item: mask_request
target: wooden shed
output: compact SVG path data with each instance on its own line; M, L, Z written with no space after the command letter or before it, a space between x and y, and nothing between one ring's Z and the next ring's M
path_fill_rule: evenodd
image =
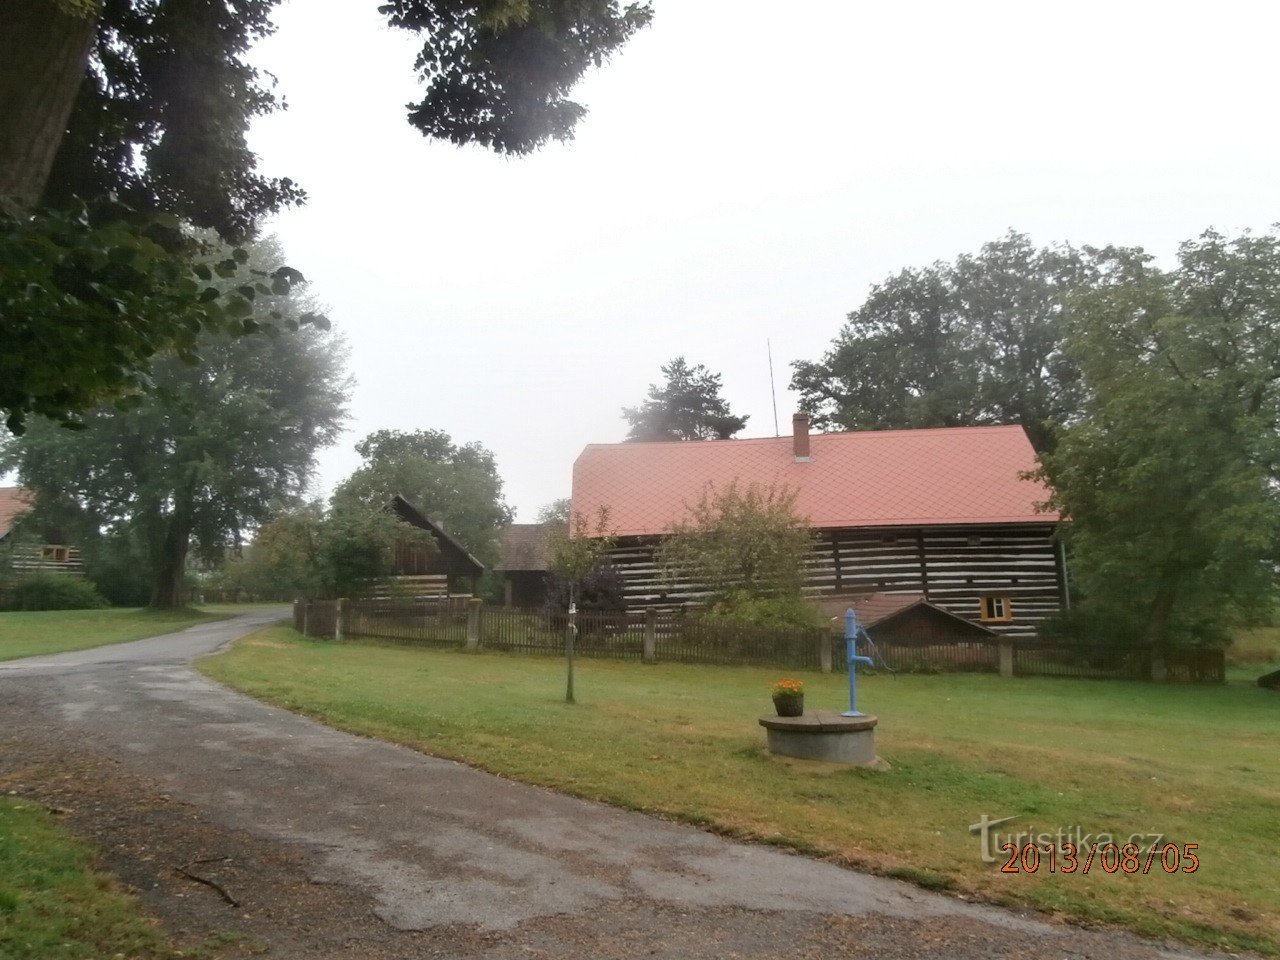
M957 643L990 640L998 635L993 630L951 612L929 601L921 594L897 594L874 593L844 597L824 595L817 604L832 620L833 631L842 632L844 613L852 608L860 625L876 643Z
M425 549L407 540L396 544L393 566L393 586L400 586L422 596L469 596L476 593L479 579L486 569L465 547L398 493L392 500L391 508L400 520L429 534L435 543L436 550Z
M549 548L550 523L533 524L511 524L504 530L501 545L501 558L498 568L504 580L504 602L507 607L541 608L546 603L550 563Z

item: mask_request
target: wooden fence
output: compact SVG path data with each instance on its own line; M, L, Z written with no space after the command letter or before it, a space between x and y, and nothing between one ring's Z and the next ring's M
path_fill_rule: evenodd
M804 669L843 670L846 664L844 640L824 629L786 629L727 624L692 615L648 609L624 613L578 613L575 618L575 651L579 656L643 661L728 665L764 665ZM367 638L428 647L563 655L569 624L568 615L553 611L487 607L477 601L454 597L431 600L299 601L294 608L294 629L313 637L345 639ZM1010 676L1042 676L1224 683L1225 659L1221 650L1166 650L1095 644L1048 644L994 637L990 640L940 643L935 639L860 645L860 653L873 655L876 669L918 673L987 672Z

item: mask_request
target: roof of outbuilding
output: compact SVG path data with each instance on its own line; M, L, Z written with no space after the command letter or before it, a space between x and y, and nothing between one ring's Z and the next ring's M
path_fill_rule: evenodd
M967 630L977 635L995 636L994 631L927 600L922 593L905 593L897 594L877 592L853 596L823 595L813 598L825 615L832 617L835 631L842 633L844 612L852 607L861 628L869 630L898 616L915 607L927 608L935 616L941 616L957 622Z
M29 492L22 487L0 487L0 539L10 532L18 518L32 509L33 504Z
M457 561L468 568L468 572L478 575L484 573L485 565L473 555L457 540L451 536L437 523L433 521L401 495L397 494L392 498L391 507L398 517L411 525L428 532L433 536L443 552L451 555Z
M511 524L503 532L499 569L510 571L545 571L549 569L549 537L552 525L547 523L535 524Z
M1036 509L1050 494L1042 483L1022 477L1037 466L1034 452L1023 428L1015 425L811 434L809 461L795 460L792 436L758 439L588 445L574 464L572 508L589 517L607 506L611 525L619 537L670 533L710 484L719 491L733 482L785 488L796 493L796 509L814 528L1056 522L1059 514Z

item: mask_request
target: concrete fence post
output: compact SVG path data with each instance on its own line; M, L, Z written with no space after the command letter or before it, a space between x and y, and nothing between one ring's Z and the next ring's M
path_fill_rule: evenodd
M478 650L480 645L480 621L483 602L481 598L472 597L468 602L465 649L473 652Z
M339 642L343 641L344 627L343 621L344 617L344 599L340 598L335 600L334 640Z
M643 648L642 659L644 663L656 663L657 612L654 608L646 608L644 617Z
M824 629L819 637L818 643L819 665L822 673L827 674L831 673L833 669L832 640L832 636Z
M999 659L999 675L1002 677L1014 677L1014 646L1011 640L1001 640L998 647Z

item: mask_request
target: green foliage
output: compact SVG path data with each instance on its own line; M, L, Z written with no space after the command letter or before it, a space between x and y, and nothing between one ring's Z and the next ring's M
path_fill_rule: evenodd
M542 509L539 521L553 524L548 536L549 573L548 606L566 612L573 603L580 611L617 612L625 610L624 582L619 571L609 562L609 553L616 544L608 509L601 507L592 523L582 514L572 512L569 500L560 500Z
M106 599L84 578L66 573L47 571L32 571L7 579L0 589L0 610L21 611L98 609L108 606Z
M848 321L821 362L795 362L792 388L801 393L801 408L813 414L818 425L852 429L944 427L994 423L1021 423L1038 451L1052 446L1052 428L1076 417L1082 400L1077 365L1061 348L1071 295L1100 281L1099 251L1057 245L1036 250L1026 235L1011 232L1002 239L985 244L977 254L901 272L874 286L863 305L848 315Z
M602 506L592 522L580 512L572 512L567 501L562 500L544 509L542 515L558 521L562 510L567 511L562 524L558 522L548 535L549 568L553 574L570 583L576 583L603 563L616 542L607 509Z
M149 603L153 590L153 581L145 544L136 529L128 528L119 530L107 536L87 536L81 541L86 577L113 606L141 607Z
M0 314L5 320L0 352L0 407L12 432L20 432L29 413L74 423L77 413L99 404L119 401L125 408L155 384L149 366L159 351L171 351L186 362L198 362L198 343L203 334L239 335L267 325L290 330L308 322L327 327L327 321L312 311L281 311L273 302L289 295L302 276L290 268L271 265L260 254L252 266L244 248L221 250L179 232L176 218L160 216L139 217L118 203L102 201L91 206L77 205L68 213L48 212L35 216L0 215Z
M17 468L22 484L36 493L38 511L63 525L88 547L97 537L122 534L133 537L145 552L154 606L180 605L188 548L194 543L199 559L214 565L243 540L245 531L270 518L273 505L298 496L309 476L317 449L334 441L344 418L348 385L343 375L339 342L317 329L267 326L259 336L241 337L204 333L196 342L204 363L197 366L171 351L158 356L153 365L154 390L130 409L101 408L86 415L81 431L66 430L45 419L34 419L26 435L7 444L0 455L1 467ZM275 311L296 320L308 306L294 293L255 298L252 311ZM261 244L241 259L275 260L279 252Z
M703 615L715 621L781 628L821 628L827 624L818 607L796 592L772 596L758 596L746 591L730 590L727 594L717 599Z
M133 397L149 385L151 358L164 349L190 356L202 330L237 335L263 322L252 303L258 280L241 280L239 293L221 292L193 272L192 256L177 234L178 223L212 230L231 243L250 240L264 217L306 199L303 190L290 179L263 177L245 136L252 120L281 108L272 77L250 65L249 48L275 30L270 18L277 0L229 0L225 3L61 0L62 9L96 17L94 42L67 122L23 115L14 130L66 129L46 152L21 150L6 158L5 181L43 185L39 206L24 201L21 212L6 202L0 224L0 314L7 324L0 347L0 408L15 433L32 412L65 421L99 404ZM619 7L613 0L567 3L562 0L489 0L479 5L451 0L397 0L380 7L392 25L424 36L416 67L430 89L411 111L409 121L428 135L523 154L550 138L567 139L584 109L565 96L589 65L601 63L650 17L648 6ZM32 83L47 84L54 70L37 56L23 65ZM55 97L19 98L21 108L49 111ZM275 271L267 284L274 293L297 277L294 271ZM0 57L18 57L22 49L5 48L0 33ZM52 171L45 177L44 162L56 145Z
M306 198L302 190L289 179L266 178L257 172L258 159L245 142L250 122L282 107L272 88L275 80L249 64L250 47L274 31L270 18L277 0L230 0L220 3L156 3L151 0L114 0L102 8L93 50L42 201L51 209L67 208L75 199L114 196L142 212L167 214L200 228L211 228L233 243L248 240L261 218Z
M392 26L424 35L425 41L415 65L428 87L423 100L410 105L409 122L426 135L462 144L475 142L505 153L526 154L551 139L567 140L586 109L566 96L589 66L600 64L652 18L649 3L620 5L614 0L439 0L389 0L380 7Z
M645 441L727 439L744 428L748 416L736 417L731 414L727 402L720 397L721 376L712 373L703 365L689 366L683 357L678 357L660 368L667 380L662 386L650 385L647 398L640 407L622 409L623 417L631 426L626 440Z
M684 579L703 586L709 591L709 614L743 622L763 622L772 624L814 625L816 614L803 600L804 565L812 544L812 533L806 521L795 513L795 493L782 488L751 485L743 489L735 482L720 490L708 485L697 503L690 506L690 519L681 522L658 549L657 558L668 577Z
M368 505L352 500L326 511L318 501L277 510L272 520L260 527L252 543L227 565L211 585L252 597L354 598L366 595L378 581L391 574L396 543L411 544L420 549L434 550L435 544L430 535L399 521L386 506Z
M463 545L487 567L496 564L501 530L512 522L513 513L502 495L502 482L492 453L479 443L455 444L446 432L438 430L377 430L358 443L355 448L365 462L334 491L333 504L336 512L358 504L370 509L385 511L396 494L401 495Z
M1210 232L1181 246L1177 268L1163 272L1143 256L1116 256L1107 283L1079 299L1073 311L1068 349L1084 373L1088 394L1083 417L1064 431L1056 451L1042 458L1042 474L1055 488L1052 505L1069 515L1074 576L1093 615L1111 623L1112 636L1173 643L1225 642L1230 628L1267 616L1274 599L1274 560L1280 512L1275 486L1280 469L1280 239L1275 235L1229 238Z

